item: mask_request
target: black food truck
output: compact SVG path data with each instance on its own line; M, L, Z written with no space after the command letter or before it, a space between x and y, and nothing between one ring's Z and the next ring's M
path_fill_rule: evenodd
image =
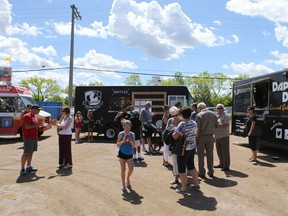
M255 111L261 126L263 134L259 139L259 144L266 145L288 150L288 69L284 69L284 70L263 75L235 82L233 86L232 122L232 132L234 135L243 136L244 134L245 123L247 119L247 106L255 106Z
M96 124L94 131L100 134L104 134L109 139L116 139L119 129L119 124L113 120L119 111L120 113L123 106L127 106L131 111L138 110L140 114L146 102L150 102L153 115L153 122L157 127L161 127L162 123L163 107L165 105L173 106L176 102L180 102L183 106L192 104L192 98L190 93L186 86L77 86L75 96L75 113L80 110L84 119L84 124L82 132L87 132L87 110L92 110L95 118Z

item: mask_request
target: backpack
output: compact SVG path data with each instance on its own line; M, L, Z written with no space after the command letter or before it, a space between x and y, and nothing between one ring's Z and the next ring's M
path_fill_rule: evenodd
M168 145L169 145L169 152L170 150L172 154L181 155L182 155L183 148L186 141L186 135L182 136L176 140L175 141L173 137L172 136L174 131L169 131L171 132L168 132L165 138L164 142Z

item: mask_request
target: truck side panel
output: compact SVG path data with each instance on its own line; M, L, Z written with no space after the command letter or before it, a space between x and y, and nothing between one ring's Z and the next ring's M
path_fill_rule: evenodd
M272 73L265 76L257 77L246 80L244 80L234 83L233 90L233 104L232 127L232 133L239 136L243 136L245 123L247 119L247 106L254 106L256 114L263 130L263 134L260 138L261 143L265 145L274 146L280 148L288 149L288 79L283 75L283 71L280 72Z

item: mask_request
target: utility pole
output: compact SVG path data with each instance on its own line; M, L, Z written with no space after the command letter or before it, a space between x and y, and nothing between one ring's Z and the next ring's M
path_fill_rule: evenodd
M70 53L70 59L69 76L69 82L68 99L68 106L71 108L73 105L73 94L72 96L73 88L73 73L74 65L73 67L74 55L74 23L75 17L78 21L80 19L81 21L81 17L77 9L74 4L72 5L70 5L70 6L72 10L72 19L71 32L71 36Z

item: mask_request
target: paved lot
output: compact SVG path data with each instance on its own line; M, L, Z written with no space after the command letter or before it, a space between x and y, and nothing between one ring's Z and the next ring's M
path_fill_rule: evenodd
M0 215L76 215L167 215L252 215L287 215L288 209L288 186L287 182L288 176L288 156L287 152L268 149L259 152L259 163L255 164L248 162L250 151L247 146L246 139L231 136L231 152L232 158L231 171L222 172L218 169L215 170L215 179L208 178L200 182L202 192L189 191L189 195L185 196L175 193L176 186L172 186L168 183L172 180L171 171L162 166L162 155L151 156L145 155L145 162L136 166L131 181L133 189L127 193L122 193L121 188L119 163L116 156L117 148L114 143L108 143L99 137L95 143L73 144L73 156L74 166L71 171L62 171L58 169L58 148L56 131L54 127L40 139L38 152L34 153L33 165L40 170L35 174L30 174L23 177L19 176L20 160L22 152L22 143L20 139L14 138L6 139L0 138L0 171L1 175L0 182ZM274 155L279 156L279 160L272 160ZM218 164L216 154L214 160Z

